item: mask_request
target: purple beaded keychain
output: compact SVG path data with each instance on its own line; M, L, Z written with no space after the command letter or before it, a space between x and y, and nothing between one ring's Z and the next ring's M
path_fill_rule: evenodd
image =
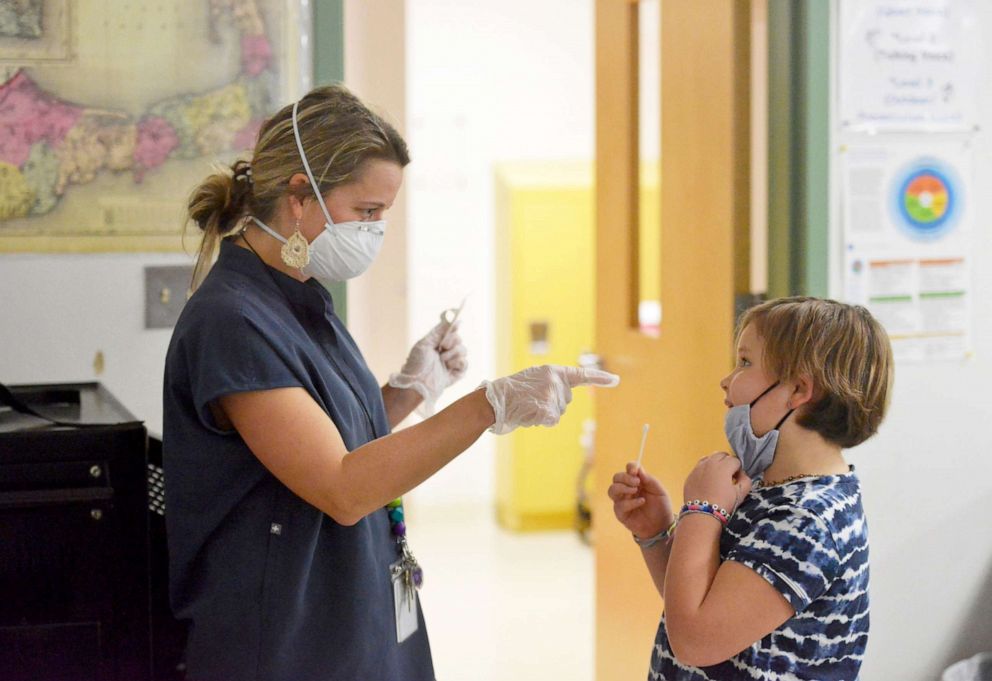
M423 583L423 571L409 547L406 537L406 528L404 520L404 513L402 498L397 498L387 504L387 509L392 533L396 538L397 543L400 547L403 578L407 586L420 589Z

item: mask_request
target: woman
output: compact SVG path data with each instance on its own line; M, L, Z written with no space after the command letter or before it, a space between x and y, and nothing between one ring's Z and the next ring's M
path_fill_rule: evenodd
M377 254L385 229L384 212L392 205L409 159L405 143L393 128L342 87L324 87L280 111L262 126L252 159L208 177L190 198L189 217L204 233L191 296L176 327L165 364L164 437L172 605L177 617L190 622L186 670L194 681L433 680L431 655L416 592L423 575L406 542L400 497L459 455L487 429L504 434L519 426L556 424L578 384L616 385L615 375L569 367L536 367L488 383L419 424L394 434L390 431L422 402L431 407L441 392L465 373L465 352L456 327L443 321L415 345L402 369L380 389L339 317L323 283L361 275Z

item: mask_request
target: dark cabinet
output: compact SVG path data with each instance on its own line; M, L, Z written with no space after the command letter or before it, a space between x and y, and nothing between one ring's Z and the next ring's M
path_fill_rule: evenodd
M12 393L35 410L59 421L116 424L82 429L54 426L41 419L0 407L0 679L7 681L141 681L153 679L153 586L164 592L164 565L152 570L151 555L164 556L164 531L158 528L162 544L153 552L150 542L151 520L148 497L148 432L99 383L13 386ZM159 584L152 584L153 571Z

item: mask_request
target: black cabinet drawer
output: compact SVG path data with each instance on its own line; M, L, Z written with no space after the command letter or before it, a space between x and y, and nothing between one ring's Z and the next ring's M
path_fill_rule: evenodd
M107 461L102 459L30 463L10 463L0 466L0 492L23 490L64 488L104 487L109 485L110 467Z
M75 623L0 627L0 668L3 681L102 681L108 677L103 668L105 655L102 629L98 621Z

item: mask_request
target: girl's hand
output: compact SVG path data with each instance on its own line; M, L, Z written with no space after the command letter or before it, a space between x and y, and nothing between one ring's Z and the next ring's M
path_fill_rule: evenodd
M632 462L627 464L625 472L616 473L608 490L608 494L614 505L614 512L618 520L629 530L640 539L647 539L668 528L674 520L674 514L670 497L659 481Z
M751 489L752 481L741 468L740 460L724 452L717 452L702 459L688 476L684 484L684 497L686 501L693 500L709 501L722 507L732 513Z

